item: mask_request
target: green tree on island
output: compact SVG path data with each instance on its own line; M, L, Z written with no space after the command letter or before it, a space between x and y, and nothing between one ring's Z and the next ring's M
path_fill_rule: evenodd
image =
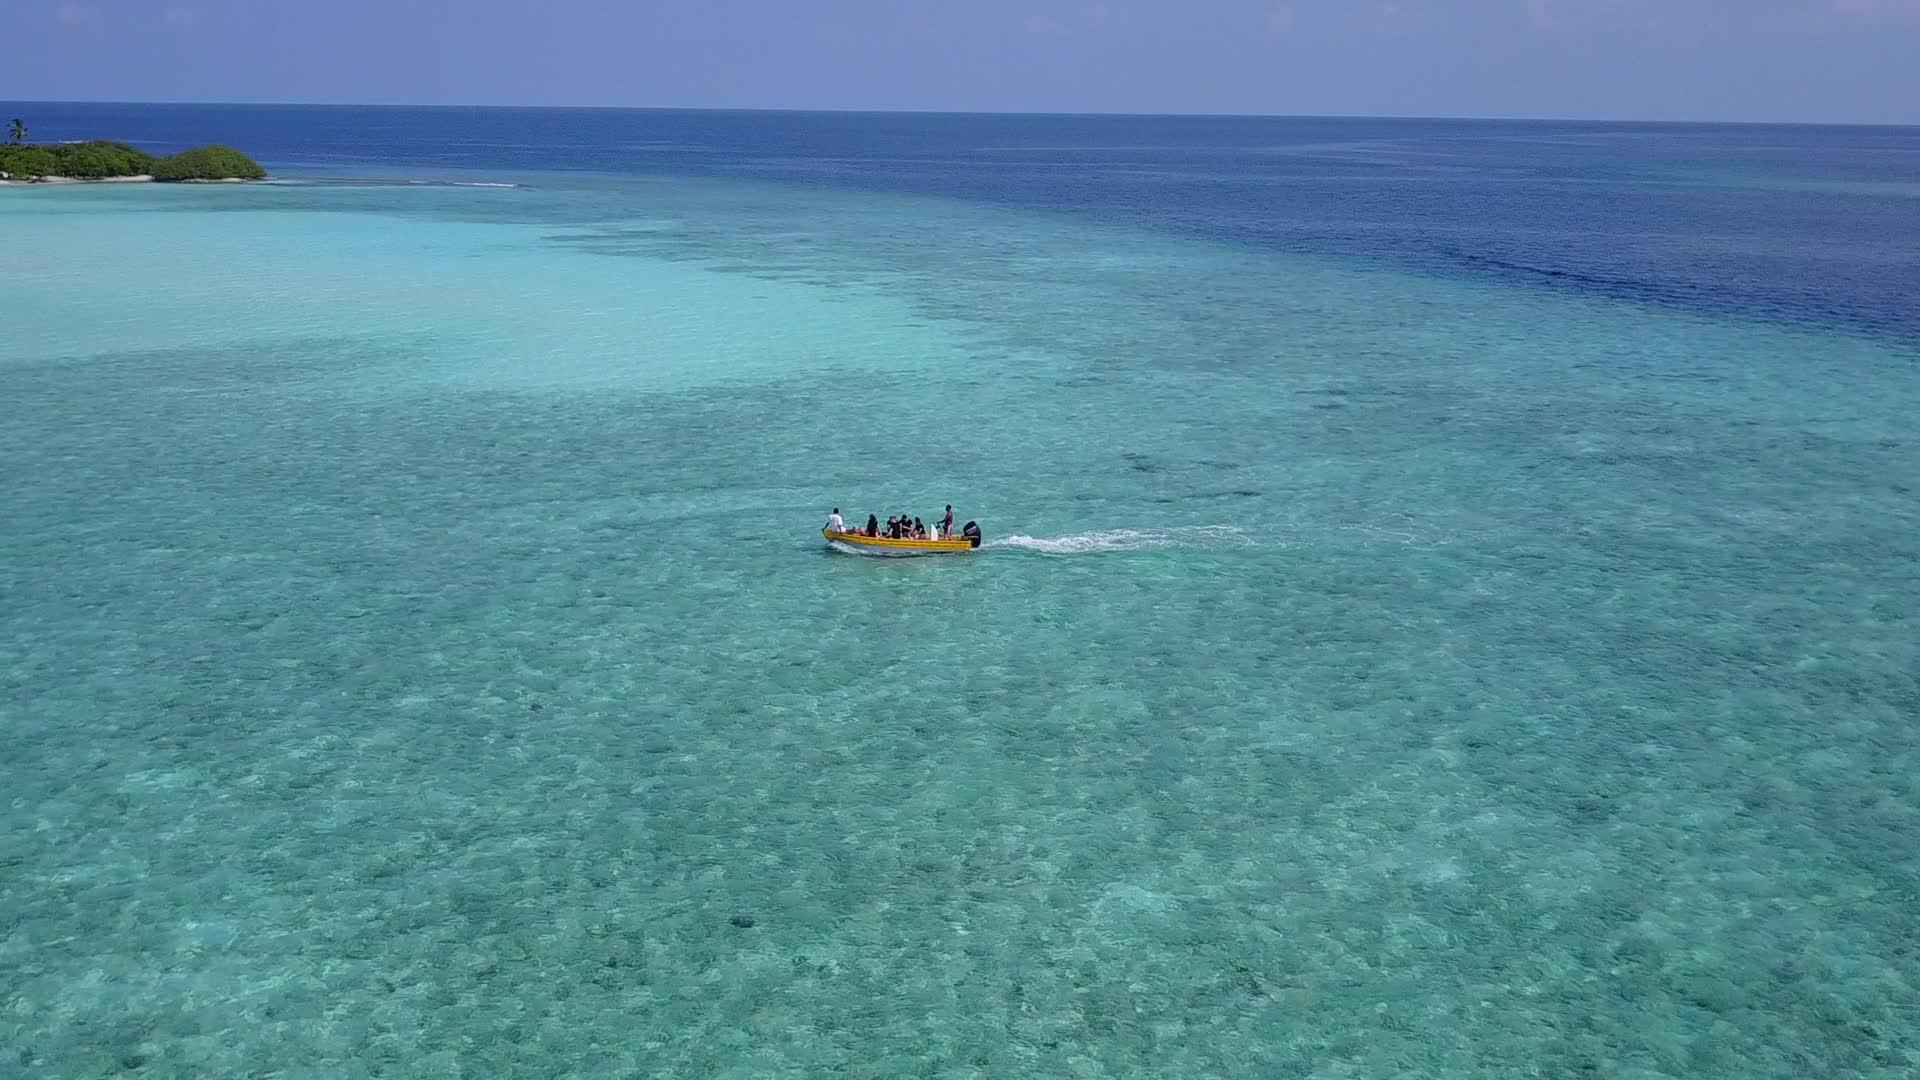
M52 178L90 180L146 176L159 181L265 179L265 170L244 153L228 146L214 145L195 148L163 158L154 157L125 142L114 140L93 140L63 143L52 147L28 145L23 143L24 124L14 121L12 143L0 145L0 173L21 181Z
M24 145L28 132L22 119L16 117L11 120L8 130L9 142L13 145Z
M245 154L233 148L221 145L208 145L152 161L150 172L156 180L169 181L204 179L239 179L258 180L266 177L265 170Z

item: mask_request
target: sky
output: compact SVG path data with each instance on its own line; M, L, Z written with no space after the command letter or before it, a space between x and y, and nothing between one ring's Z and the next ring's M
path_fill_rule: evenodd
M1920 0L0 0L0 102L62 100L570 105L813 109L1533 117L1615 119L1920 123Z

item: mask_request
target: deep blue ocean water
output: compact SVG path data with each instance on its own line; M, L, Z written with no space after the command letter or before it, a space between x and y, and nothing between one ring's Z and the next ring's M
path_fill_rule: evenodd
M1261 248L1331 254L1534 287L1773 318L1833 322L1920 338L1914 202L1920 199L1920 128L1314 118L789 113L680 110L37 105L36 138L80 138L103 130L168 153L215 137L239 144L283 172L347 176L432 175L435 170L570 170L731 178L925 195L1075 214Z
M161 151L217 140L253 151L283 182L248 186L110 185L0 188L0 1001L0 1076L1912 1077L1920 1065L1920 569L1920 130L1360 120L12 104L39 139L118 137ZM948 501L989 536L966 560L883 562L825 553L815 531L828 509L931 516Z

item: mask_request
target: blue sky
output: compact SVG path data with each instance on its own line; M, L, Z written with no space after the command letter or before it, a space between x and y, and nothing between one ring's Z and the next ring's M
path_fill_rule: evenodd
M1510 116L1920 123L1920 0L889 0L7 0L0 99L450 103L973 110Z

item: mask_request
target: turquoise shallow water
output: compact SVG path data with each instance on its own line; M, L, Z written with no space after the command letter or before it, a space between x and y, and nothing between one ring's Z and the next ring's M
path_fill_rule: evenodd
M529 187L335 186L0 191L9 249L0 376L0 699L6 820L0 835L0 1076L1107 1076L1908 1077L1920 1069L1920 636L1919 355L1902 339L1439 277L1001 206L736 180L514 175ZM929 516L949 501L991 540L975 559L880 563L824 553L814 532L827 509Z

